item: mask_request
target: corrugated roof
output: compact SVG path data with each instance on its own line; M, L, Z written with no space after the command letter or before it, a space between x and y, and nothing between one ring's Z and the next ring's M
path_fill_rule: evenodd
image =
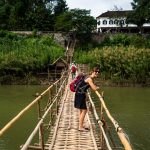
M118 17L126 17L128 13L132 12L133 10L119 11L120 10L116 11L108 11L104 13L103 13L97 17L96 16L97 19L103 17L107 17L111 18Z

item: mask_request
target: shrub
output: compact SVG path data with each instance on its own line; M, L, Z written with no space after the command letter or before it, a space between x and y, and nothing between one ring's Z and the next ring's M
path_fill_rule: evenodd
M80 54L78 53L75 54L75 58L77 62L89 64L89 65L94 66L96 65L100 67L101 68L101 72L105 74L107 79L121 79L126 79L131 80L136 83L146 83L150 77L150 52L149 54L150 49L145 49L141 48L139 49L132 46L127 47L119 46L121 47L115 46L117 47L104 47L101 49L97 48L90 51L86 53L84 52L85 53L80 52ZM107 72L107 76L106 74Z

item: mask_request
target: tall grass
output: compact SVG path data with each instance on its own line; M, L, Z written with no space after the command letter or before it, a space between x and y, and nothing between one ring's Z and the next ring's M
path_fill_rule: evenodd
M121 82L122 80L126 80L130 81L134 83L138 83L147 84L150 80L150 49L140 48L136 48L133 46L126 47L122 46L112 46L114 47L107 46L109 47L97 48L96 48L88 52L76 52L75 55L75 59L80 63L85 63L90 65L91 66L95 66L95 65L100 67L102 74L105 78L106 79L110 79L116 82Z
M13 74L17 75L22 76L26 75L29 71L33 73L39 70L43 70L43 69L47 68L48 64L52 63L55 59L61 56L63 56L64 52L64 49L54 42L52 38L48 36L38 37L29 37L19 36L8 33L0 33L0 76L4 75Z

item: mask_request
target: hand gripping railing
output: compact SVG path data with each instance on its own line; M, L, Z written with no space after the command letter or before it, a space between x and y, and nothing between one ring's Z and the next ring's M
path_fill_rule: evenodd
M121 142L123 145L125 150L132 150L131 146L129 142L126 137L125 133L124 133L122 128L121 128L117 122L111 115L105 104L105 103L102 97L98 91L95 91L95 92L99 98L100 101L102 106L106 113L108 117L111 121L115 128L120 140L121 140ZM92 105L94 112L95 117L97 121L101 128L106 144L108 149L111 150L111 147L110 146L104 130L102 127L102 123L103 124L99 118L96 112L96 110L94 104L91 99L89 93L88 96L89 94L89 99Z

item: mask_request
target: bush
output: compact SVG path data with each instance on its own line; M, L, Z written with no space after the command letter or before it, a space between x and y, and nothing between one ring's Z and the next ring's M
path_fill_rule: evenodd
M150 48L150 42L149 38L146 38L140 35L133 34L129 35L130 34L125 34L119 33L121 34L113 34L108 36L108 35L106 36L104 40L101 44L103 46L121 46L121 45L126 47L131 45L138 48Z
M64 52L64 49L54 42L52 38L48 36L36 37L23 37L14 35L18 38L16 38L12 40L11 36L7 36L10 34L3 31L1 31L0 35L4 37L0 39L0 76L8 74L13 74L19 76L24 76L26 72L31 72L35 73L38 70L44 70L48 65L54 61L59 57L63 56Z
M90 51L86 53L84 52L83 54L82 52L78 53L76 51L75 56L75 58L77 62L81 63L85 63L90 65L91 66L95 66L95 65L100 67L102 73L104 73L107 79L120 79L120 82L122 78L123 79L131 80L135 83L145 83L149 80L150 76L150 52L149 54L150 49L143 49L141 48L139 49L132 46L127 47L119 46L121 47L115 46L117 47L104 47L101 49L97 48ZM107 72L107 76L106 74Z

